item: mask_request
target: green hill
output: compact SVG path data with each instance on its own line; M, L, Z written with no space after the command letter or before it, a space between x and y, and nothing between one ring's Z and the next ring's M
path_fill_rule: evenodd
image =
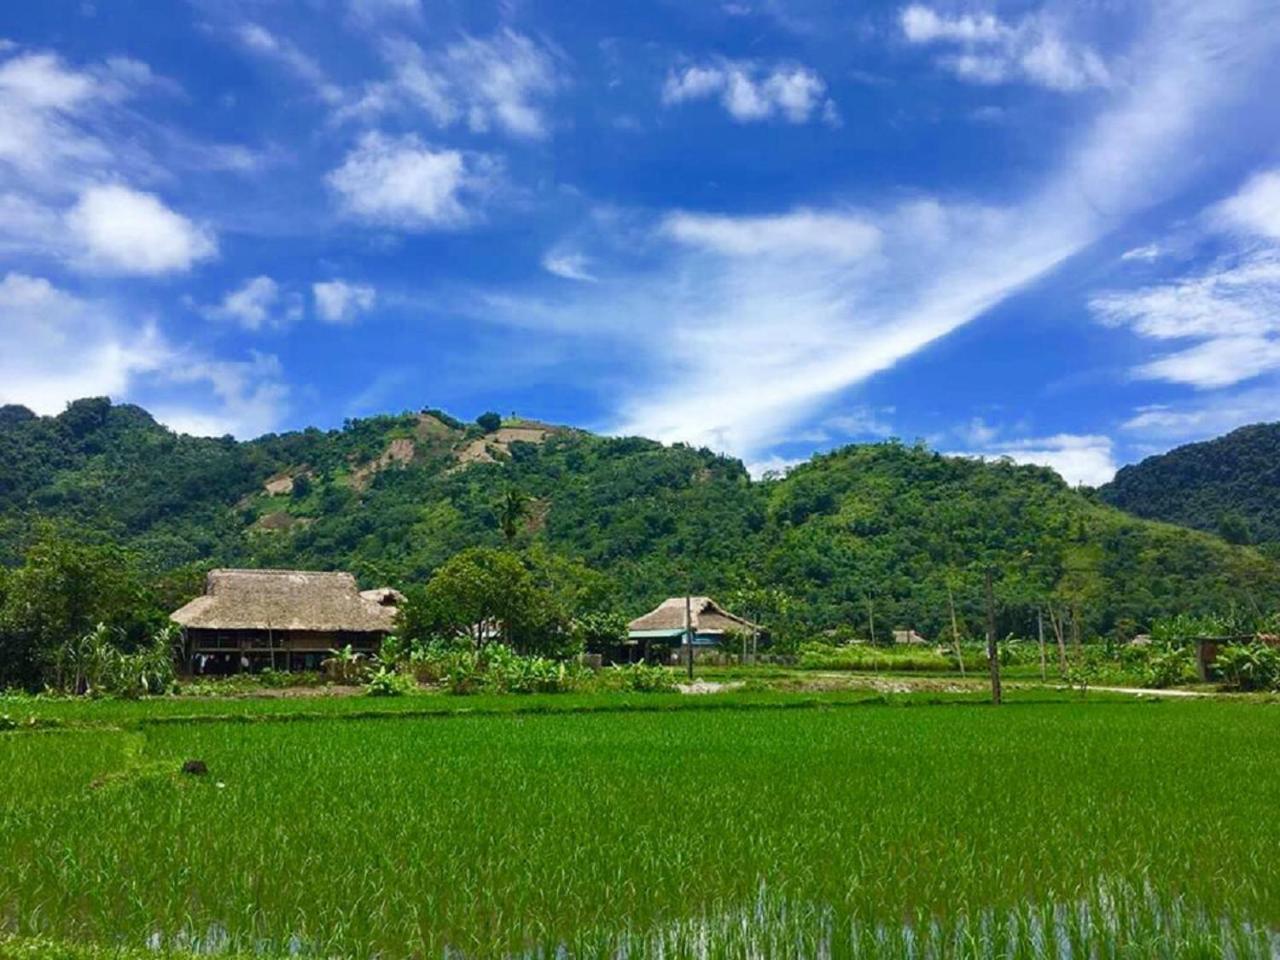
M1219 533L1235 542L1280 543L1280 423L1245 426L1215 440L1186 445L1119 470L1113 482L1099 489L1099 495L1105 501L1137 515Z
M752 583L779 589L791 598L785 618L798 633L843 628L911 626L930 637L950 630L952 600L962 631L980 633L983 570L995 567L1004 630L1031 630L1037 609L1076 610L1087 631L1102 633L1144 625L1153 617L1183 610L1274 609L1280 596L1280 567L1251 548L1230 545L1215 536L1134 518L1074 490L1048 469L954 458L894 442L850 447L812 459L784 479L752 482L739 461L696 449L512 419L489 432L434 410L351 421L338 431L307 430L241 442L174 435L139 408L92 399L75 402L58 417L37 417L19 407L0 408L0 562L16 564L37 521L50 517L91 536L125 545L155 571L205 564L351 569L364 584L421 584L448 556L470 545L504 543L496 506L512 488L530 499L512 546L540 548L581 561L610 577L613 607L632 616L685 589L725 596Z

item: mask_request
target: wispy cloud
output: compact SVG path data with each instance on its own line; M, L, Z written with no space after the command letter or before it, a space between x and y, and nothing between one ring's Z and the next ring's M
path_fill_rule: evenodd
M6 252L59 260L72 268L99 274L154 275L183 272L218 253L214 228L173 209L156 191L133 185L140 181L163 181L171 176L162 159L172 159L180 169L225 167L235 145L199 145L187 137L164 137L124 105L148 92L172 92L174 85L154 75L143 62L118 57L76 68L53 53L19 50L0 64L0 247ZM253 154L245 148L236 155L242 164Z
M280 64L313 90L318 99L332 106L336 106L342 102L344 95L341 87L329 79L325 71L316 60L305 53L290 39L279 36L258 23L250 21L239 24L235 35L243 47L252 53Z
M1122 426L1123 431L1143 441L1184 442L1217 436L1246 424L1275 420L1280 404L1280 387L1273 384L1240 391L1229 391L1208 395L1201 394L1190 401L1173 404L1148 405L1138 409Z
M662 90L663 104L671 105L709 99L717 99L734 120L744 123L778 118L794 124L801 124L817 118L833 125L841 121L835 102L828 95L826 82L812 69L798 64L767 64L754 61L717 58L703 62L685 65L669 72Z
M376 300L376 292L373 286L367 284L353 283L339 279L314 283L312 288L317 314L322 321L333 324L346 324L354 322L360 314L369 312L374 307Z
M555 57L546 47L525 35L506 28L486 38L468 36L430 50L405 37L387 37L382 43L383 56L391 71L391 78L371 83L342 107L337 116L342 119L371 119L387 113L409 111L426 114L438 127L449 127L460 122L477 134L494 129L519 138L539 139L549 135L551 126L544 102L566 83Z
M546 253L542 260L542 266L547 272L565 279L593 283L598 282L599 278L591 272L588 258L583 254L571 251L556 250Z
M1140 337L1161 342L1181 342L1191 344L1138 365L1133 372L1136 377L1190 385L1202 389L1227 387L1280 367L1280 242L1280 171L1265 171L1250 178L1236 193L1210 208L1201 219L1209 232L1227 230L1237 236L1231 250L1200 270L1130 290L1114 290L1093 297L1089 305L1097 318L1106 325L1127 327Z
M204 315L212 319L234 322L244 329L251 331L283 327L301 319L303 314L302 299L298 294L284 290L277 281L267 275L260 275L249 279L239 286L227 292L219 304L200 310Z
M328 183L338 197L343 211L350 217L378 225L416 231L457 228L474 222L480 215L478 205L494 188L500 165L488 155L430 147L413 135L390 137L371 131L347 154L342 164L328 175Z
M977 84L1025 83L1063 92L1073 92L1095 87L1107 87L1113 82L1110 72L1101 58L1089 45L1069 39L1063 32L1063 26L1045 12L1028 16L1014 23L1007 22L988 12L947 15L923 4L913 4L901 10L900 23L903 36L912 44L946 48L947 52L938 57L937 63L963 80Z
M615 430L706 444L757 461L840 392L901 361L975 318L1136 214L1182 187L1203 152L1198 141L1207 125L1221 135L1217 119L1251 93L1252 80L1280 47L1280 29L1259 27L1262 0L1232 0L1212 8L1188 0L1167 6L1131 51L1136 71L1126 87L1105 93L1106 104L1040 185L1020 199L996 207L926 196L851 207L845 204L765 215L681 211L653 216L646 231L628 220L611 256L609 294L581 284L543 297L490 300L487 317L500 323L539 324L588 337L606 336L625 342L633 387L609 385L617 404ZM1230 69L1224 69L1223 48L1231 50Z
M1099 486L1110 481L1118 468L1113 452L1113 441L1107 436L1097 435L1058 434L1053 436L1026 438L987 443L974 449L953 452L951 455L997 459L1006 458L1016 463L1045 466L1054 470L1071 485Z
M254 353L248 361L216 359L170 342L153 320L141 323L122 317L122 311L109 301L80 298L56 286L45 278L10 272L0 282L0 403L19 403L46 415L59 413L69 401L94 394L121 399L145 395L156 399L152 406L158 418L177 429L204 434L250 436L278 427L289 391L277 358ZM203 390L207 396L192 399Z

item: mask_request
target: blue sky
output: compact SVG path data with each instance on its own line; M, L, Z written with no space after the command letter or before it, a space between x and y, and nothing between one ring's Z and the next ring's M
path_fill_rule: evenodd
M0 8L0 399L54 414L72 397L101 394L145 405L176 430L242 436L432 405L466 417L491 409L613 432L688 441L741 457L758 473L847 442L897 436L945 450L1051 464L1072 482L1103 483L1123 462L1280 414L1280 12L1275 0L1018 3L663 2L611 4L413 0L49 0Z

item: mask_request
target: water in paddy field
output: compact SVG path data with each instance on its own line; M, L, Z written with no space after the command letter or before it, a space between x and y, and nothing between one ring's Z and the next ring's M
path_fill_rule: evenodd
M445 960L466 960L497 956L519 960L832 960L860 958L898 960L1141 960L1148 958L1221 958L1225 960L1280 960L1280 932L1242 919L1210 914L1179 897L1162 895L1149 886L1107 883L1076 901L1028 901L1008 910L961 911L952 916L923 917L897 925L838 916L835 910L775 896L763 887L754 902L643 930L595 931L567 940L522 949L433 947L426 944L406 945L405 957L441 956ZM200 936L185 932L168 937L156 931L148 940L148 948L215 956L228 954L301 957L351 955L350 946L292 936L283 944L237 939L221 924L212 924ZM366 955L390 960L398 954L373 950Z

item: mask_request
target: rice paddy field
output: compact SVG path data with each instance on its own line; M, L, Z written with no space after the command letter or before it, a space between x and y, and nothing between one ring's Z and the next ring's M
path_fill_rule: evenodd
M214 720L139 724L135 715L0 733L0 938L0 954L26 957L185 954L351 957L1279 957L1280 938L1280 706L1235 702L1027 701L1004 705L810 703L781 711L750 702L670 710L493 711L434 716L311 716L304 722ZM179 772L192 757L207 763L206 776Z

